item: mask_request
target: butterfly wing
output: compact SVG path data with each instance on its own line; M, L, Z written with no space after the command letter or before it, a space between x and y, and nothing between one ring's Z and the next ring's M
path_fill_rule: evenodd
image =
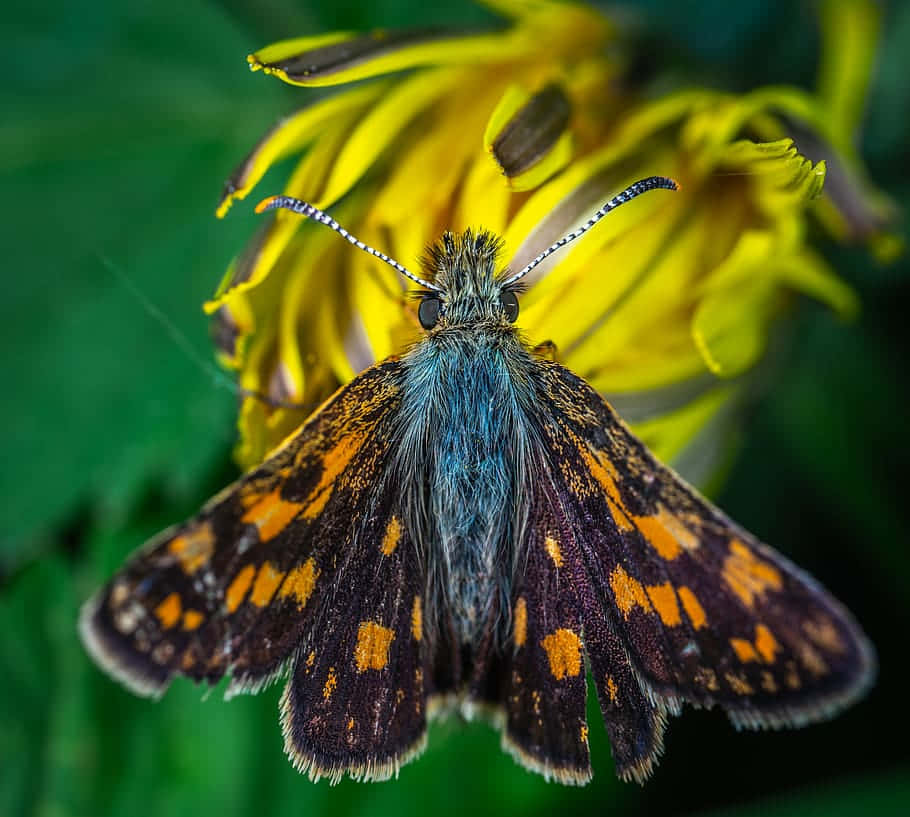
M381 466L391 442L391 427L400 402L400 363L390 359L364 372L332 397L262 464L211 500L195 517L159 535L140 549L82 611L80 627L84 643L101 666L136 692L158 696L178 674L211 684L230 674L228 694L257 689L289 669L290 679L281 703L286 749L297 767L312 775L338 778L345 772L368 778L386 777L422 745L425 731L422 634L419 627L421 570L398 512L396 491Z
M870 685L875 673L874 650L848 611L808 575L736 525L650 454L593 388L558 364L539 360L539 376L549 413L537 425L548 457L534 501L555 509L529 528L527 586L538 587L555 567L566 598L576 605L578 620L565 613L563 646L581 639L597 689L619 775L644 780L660 755L666 715L678 713L682 702L723 708L737 727L799 726L829 716L858 698ZM552 664L533 675L541 687L560 683L560 669ZM552 654L544 638L526 642L540 656ZM553 600L546 606L552 616L557 608Z

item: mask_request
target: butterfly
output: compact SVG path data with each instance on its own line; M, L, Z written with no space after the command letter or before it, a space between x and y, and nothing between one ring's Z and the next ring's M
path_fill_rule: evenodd
M321 222L422 286L417 314L426 335L411 348L371 367L340 388L265 460L207 503L196 516L152 538L81 610L82 640L98 664L136 693L159 697L177 675L212 686L229 675L228 696L287 678L280 705L285 748L295 767L313 778L388 779L425 747L428 719L451 712L488 717L501 731L503 746L525 767L566 784L582 784L591 778L586 715L587 677L593 679L619 777L644 782L659 760L667 721L684 706L721 707L738 728L798 726L829 717L861 696L874 680L874 649L849 612L810 576L742 529L651 454L594 388L563 366L526 345L515 326L522 276L616 207L651 189L678 187L671 179L650 176L613 197L585 225L562 238L516 274L498 269L499 239L486 232L447 233L426 257L424 278L357 239L321 210L289 196L268 198L256 210L288 208Z

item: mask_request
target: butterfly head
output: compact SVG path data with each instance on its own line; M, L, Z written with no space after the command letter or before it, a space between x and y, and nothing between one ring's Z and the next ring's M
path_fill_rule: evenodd
M422 327L427 330L434 330L475 325L494 326L507 326L515 321L518 315L517 285L503 286L502 277L497 275L498 258L502 247L502 241L490 232L482 231L474 232L470 229L460 234L446 232L438 243L430 247L423 261L424 272L433 281L434 287L423 292L418 310L418 316Z

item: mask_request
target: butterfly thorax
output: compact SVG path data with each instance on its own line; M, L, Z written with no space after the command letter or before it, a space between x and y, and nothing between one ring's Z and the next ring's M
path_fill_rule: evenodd
M438 626L450 626L462 644L474 644L493 616L503 622L508 618L511 579L521 525L521 493L531 449L526 413L529 357L514 328L504 316L494 265L498 244L487 234L446 235L430 256L436 283L444 288L442 314L439 323L404 359L400 469L407 524L427 565L426 622L429 631Z

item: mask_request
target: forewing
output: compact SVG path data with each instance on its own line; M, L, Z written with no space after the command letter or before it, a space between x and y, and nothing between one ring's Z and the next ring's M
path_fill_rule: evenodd
M802 724L829 716L861 695L874 678L874 650L848 611L813 579L739 527L652 456L593 389L558 364L540 360L541 401L548 409L538 426L550 461L548 469L567 524L565 542L578 549L579 574L575 582L581 605L585 644L620 773L640 779L648 774L660 750L664 716L677 712L683 700L700 706L721 705L737 726L772 727Z

